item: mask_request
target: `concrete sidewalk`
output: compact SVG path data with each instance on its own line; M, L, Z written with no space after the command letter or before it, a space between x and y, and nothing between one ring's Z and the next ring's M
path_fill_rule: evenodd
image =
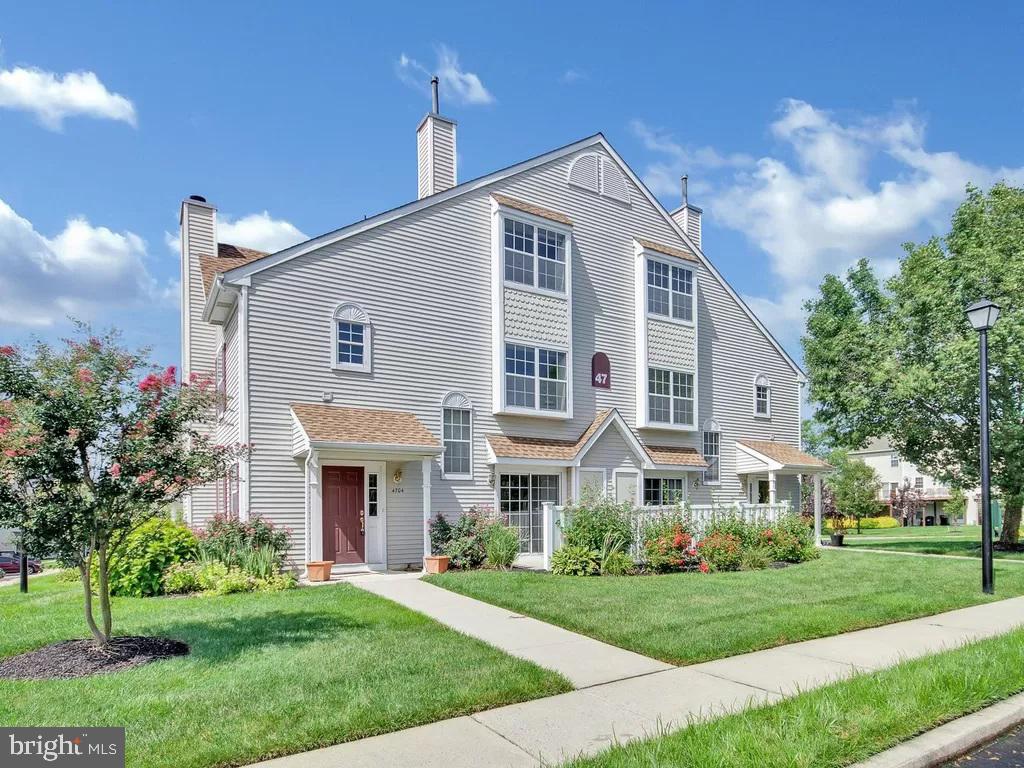
M261 763L261 768L387 768L402 764L456 768L486 766L534 767L555 764L575 756L594 754L616 743L658 734L696 720L711 718L770 702L862 672L869 672L1024 626L1024 596L910 621L794 644L677 669L648 659L661 670L589 686L575 691ZM545 644L529 645L530 633L511 639L494 636L512 633L519 620L508 612L450 593L455 600L436 593L443 591L414 579L368 579L361 586L431 615L455 627L551 668L591 679L564 653L541 654ZM565 630L556 630L566 648L577 649L599 664L603 649L593 648ZM623 656L609 663L622 663L617 672L603 671L604 677L631 672L633 659ZM482 604L487 617L478 623L471 614ZM592 671L595 679L603 674L601 669Z
M356 576L346 580L354 585L428 616L464 634L477 638L506 652L560 673L578 689L675 668L671 665L593 639L432 585L419 579L419 574L399 575L372 574Z

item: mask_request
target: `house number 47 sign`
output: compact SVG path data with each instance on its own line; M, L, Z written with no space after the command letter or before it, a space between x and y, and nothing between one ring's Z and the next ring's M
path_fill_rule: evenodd
M592 358L592 387L611 389L610 360L604 352L596 352Z

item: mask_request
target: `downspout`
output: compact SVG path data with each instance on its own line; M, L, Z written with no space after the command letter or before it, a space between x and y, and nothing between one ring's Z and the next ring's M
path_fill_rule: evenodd
M248 280L241 285L238 313L239 373L239 443L248 446L250 441L249 362L249 327ZM241 462L240 518L247 521L250 516L251 490L251 458L248 451Z
M308 448L307 455L304 465L304 495L305 517L305 529L304 544L305 560L307 563L311 561L311 550L310 546L311 534L310 484L309 480L312 468L313 449L311 445Z

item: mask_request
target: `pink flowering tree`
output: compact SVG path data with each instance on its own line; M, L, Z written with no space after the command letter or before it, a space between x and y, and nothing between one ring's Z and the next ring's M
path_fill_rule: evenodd
M10 346L0 346L0 527L18 527L28 551L54 554L79 572L83 589L85 621L99 646L111 638L112 621L107 568L130 532L164 511L191 488L221 479L245 448L215 445L196 428L209 418L216 398L207 380L199 378L179 383L173 367L158 371L148 363L146 354L126 351L115 332L101 338L89 337L83 327L82 340L68 340L58 349L39 343L30 354ZM99 601L99 619L93 605Z

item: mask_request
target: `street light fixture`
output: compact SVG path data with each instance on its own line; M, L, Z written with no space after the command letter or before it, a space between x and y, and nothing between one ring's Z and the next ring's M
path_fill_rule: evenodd
M966 313L973 328L980 334L980 454L982 489L982 571L983 592L991 595L994 591L992 529L990 490L989 415L988 370L988 349L987 332L994 327L1000 312L1000 307L988 299L981 299L967 307Z

